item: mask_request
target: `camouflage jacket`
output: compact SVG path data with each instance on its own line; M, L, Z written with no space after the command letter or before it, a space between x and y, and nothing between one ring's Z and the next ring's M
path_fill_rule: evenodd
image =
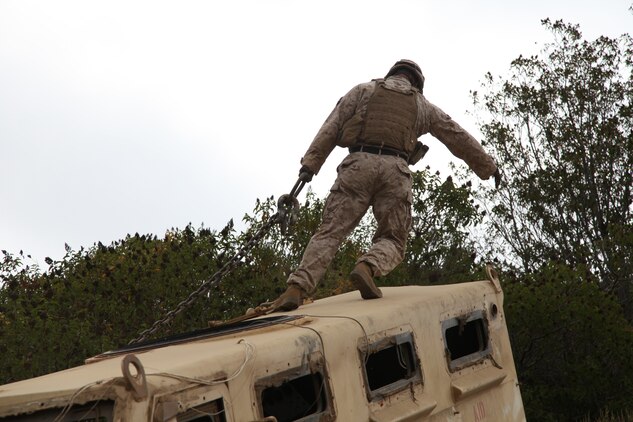
M461 159L482 179L488 179L496 171L497 167L492 157L486 153L480 143L449 116L438 107L429 102L419 91L416 98L418 109L416 125L418 138L428 132L442 142L453 155ZM338 101L336 106L324 123L301 160L301 164L307 167L316 174L320 169L327 158L337 144L342 129L345 123L355 115L362 115L367 107L368 102L376 87L376 80L357 85ZM398 75L393 75L386 80L386 84L391 88L404 92L411 89L411 85L405 77Z

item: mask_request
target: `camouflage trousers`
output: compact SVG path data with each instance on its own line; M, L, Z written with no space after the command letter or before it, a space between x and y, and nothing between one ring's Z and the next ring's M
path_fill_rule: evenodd
M354 229L371 206L377 223L377 228L372 240L372 247L356 262L366 262L373 267L375 276L386 275L403 260L408 234L411 225L412 179L407 163L400 157L357 152L348 155L337 168L338 175L325 202L321 225L308 243L299 266L289 277L288 284L297 284L308 292L313 292L325 273L340 245Z

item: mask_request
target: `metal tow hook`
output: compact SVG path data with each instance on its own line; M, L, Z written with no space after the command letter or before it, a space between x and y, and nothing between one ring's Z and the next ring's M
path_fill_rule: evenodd
M284 235L288 233L291 228L297 221L300 206L297 197L300 192L306 184L305 180L298 179L293 188L289 194L285 194L280 196L277 204L278 208L277 218L280 225L281 233Z

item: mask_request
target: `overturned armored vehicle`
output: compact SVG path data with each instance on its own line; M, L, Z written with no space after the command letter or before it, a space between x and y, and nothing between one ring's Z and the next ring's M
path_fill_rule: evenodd
M441 286L411 286L383 288L384 298L365 302L356 291L315 301L291 312L270 314L236 323L138 344L89 358L85 365L0 387L0 421L146 421L150 422L205 421L223 422L272 421L525 421L525 416L503 310L503 293L493 270L489 280Z

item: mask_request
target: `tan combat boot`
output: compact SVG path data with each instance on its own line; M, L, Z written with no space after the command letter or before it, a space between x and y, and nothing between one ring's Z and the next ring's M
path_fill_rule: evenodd
M306 292L297 284L290 284L287 288L285 292L273 303L273 306L276 311L290 311L296 309L303 304L303 298L307 296Z
M374 299L382 297L382 291L374 284L373 277L373 272L371 266L365 262L359 262L355 267L351 273L350 278L355 288L359 290L363 299Z

